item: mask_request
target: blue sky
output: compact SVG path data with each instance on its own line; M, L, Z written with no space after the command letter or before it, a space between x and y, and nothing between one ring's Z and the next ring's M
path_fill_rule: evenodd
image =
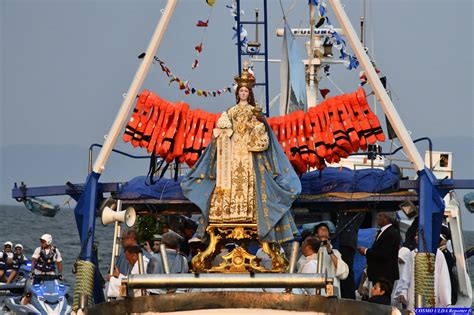
M87 174L87 148L92 143L102 143L140 62L136 57L145 50L166 1L160 0L87 0L0 0L0 103L1 107L0 203L11 203L10 190L14 181L25 181L29 186L60 185L67 181L83 182ZM394 104L413 138L428 136L433 139L435 150L454 152L454 178L474 178L473 45L473 1L457 0L449 3L441 0L424 1L367 0L368 45L380 70L387 76L393 92ZM202 30L194 26L197 20L206 19L210 12L204 0L181 0L157 55L180 77L191 81L194 86L210 90L229 85L237 70L236 50L231 39L233 22L225 6L231 0L217 0L211 14L209 27L205 35L199 68L192 70L191 65L195 57L194 47L203 36ZM173 85L169 86L165 76L156 65L151 70L143 86L172 101L185 100L193 108L202 108L215 112L224 110L234 101L231 94L215 98L186 96ZM147 171L147 163L133 162L117 157L112 157L103 176L102 181L122 181ZM280 58L282 39L275 36L274 29L283 25L281 11L277 0L269 0L269 53L271 58ZM331 77L346 93L354 90L359 83L358 72L332 67ZM286 10L296 1L296 7L287 14L292 27L307 26L308 14L306 0L282 1ZM364 1L345 1L346 11L357 30ZM277 95L279 86L279 66L273 63L270 67L270 95ZM253 18L252 10L261 4L261 0L243 1L242 6L248 18ZM464 227L474 230L474 218L463 212ZM136 154L144 153L119 142L116 147ZM320 87L328 87L335 96L336 90L327 80L323 80ZM421 143L418 147L423 156L427 146ZM253 39L253 28L249 27L249 36ZM261 73L257 64L256 75Z

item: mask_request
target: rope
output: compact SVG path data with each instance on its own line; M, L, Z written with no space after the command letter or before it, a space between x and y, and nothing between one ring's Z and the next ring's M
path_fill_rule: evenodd
M419 305L419 307L435 307L434 282L434 269L435 257L433 253L417 253L415 257L415 301L416 299L416 295L421 295L424 299L425 305Z
M73 310L77 311L79 307L79 300L81 295L85 295L88 300L88 305L93 305L93 298L94 278L95 266L92 262L81 260L77 262L76 285L75 283L74 295Z

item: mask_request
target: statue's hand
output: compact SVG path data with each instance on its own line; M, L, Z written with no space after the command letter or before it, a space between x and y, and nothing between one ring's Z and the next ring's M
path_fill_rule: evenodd
M264 120L264 118L262 112L262 108L258 105L254 107L252 111L253 111L254 115L258 121L263 122Z

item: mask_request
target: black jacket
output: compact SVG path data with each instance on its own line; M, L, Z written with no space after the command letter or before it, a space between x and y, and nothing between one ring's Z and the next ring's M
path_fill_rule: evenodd
M398 252L401 240L399 230L393 226L388 227L373 244L371 248L366 250L367 266L367 273L369 280L375 283L380 278L384 278L393 282L395 280L399 279L398 260Z
M373 296L368 299L368 302L373 303L387 305L391 305L391 297L386 295L380 295L378 296Z

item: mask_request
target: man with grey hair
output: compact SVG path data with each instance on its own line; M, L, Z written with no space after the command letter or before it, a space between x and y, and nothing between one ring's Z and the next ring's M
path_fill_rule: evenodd
M170 269L170 273L188 273L188 262L186 258L183 254L179 252L179 244L183 241L183 237L173 231L168 231L162 235L162 243L165 245L168 262ZM149 274L165 274L163 266L162 258L160 253L156 253L151 256L150 261L148 265L147 272Z
M392 286L394 281L399 279L398 260L398 253L401 240L399 230L394 224L396 221L396 214L393 212L379 212L376 219L377 223L380 228L375 238L375 240L371 248L358 247L359 254L366 256L367 260L367 277L374 285L381 277L391 281Z
M116 261L116 266L117 266L120 273L125 275L130 273L133 267L127 260L125 256L125 248L130 246L134 246L138 245L138 235L136 230L132 228L128 229L126 229L122 232L121 239L121 243L123 251L120 254Z

